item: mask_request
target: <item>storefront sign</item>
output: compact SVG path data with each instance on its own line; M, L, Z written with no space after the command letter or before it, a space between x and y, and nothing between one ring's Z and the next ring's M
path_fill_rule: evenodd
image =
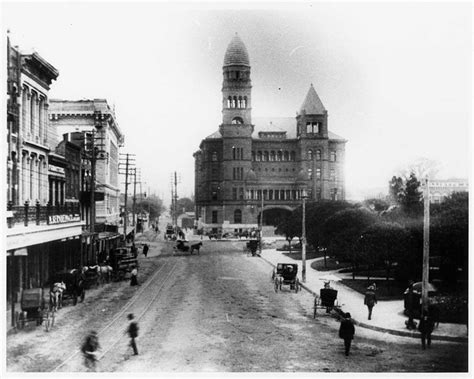
M80 221L80 216L78 215L52 215L50 216L49 217L49 224L58 224L71 222L75 222Z
M49 172L55 173L56 174L65 175L65 170L64 168L49 164Z

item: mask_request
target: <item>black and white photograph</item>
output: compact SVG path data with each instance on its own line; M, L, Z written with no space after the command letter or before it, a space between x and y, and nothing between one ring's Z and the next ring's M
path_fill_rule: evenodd
M69 377L74 374L127 377L284 375L333 377L354 375L467 377L471 372L469 326L469 180L472 168L472 3L440 1L368 2L302 2L36 1L0 1L3 111L2 150L7 163L2 168L5 221L1 230L6 256L1 262L2 345L1 377L38 376Z

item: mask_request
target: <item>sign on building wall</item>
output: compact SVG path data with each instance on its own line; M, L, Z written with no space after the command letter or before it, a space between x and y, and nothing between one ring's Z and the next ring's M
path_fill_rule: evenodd
M65 170L64 168L49 164L49 172L65 176Z
M80 221L80 216L78 215L50 215L49 218L49 224L57 224L73 222Z

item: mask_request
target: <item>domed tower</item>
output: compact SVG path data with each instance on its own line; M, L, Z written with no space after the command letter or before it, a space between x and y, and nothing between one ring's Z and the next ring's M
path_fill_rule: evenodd
M222 109L223 119L219 129L222 139L223 158L221 167L223 180L221 187L223 204L223 221L234 226L230 228L238 229L242 228L242 224L246 224L250 216L244 205L247 177L251 169L252 135L254 127L251 123L251 85L249 56L246 47L238 35L236 33L227 48L224 59L223 70L222 101Z
M223 124L247 125L251 124L251 85L249 56L246 48L240 37L236 34L228 46L225 54L223 68L222 106L223 118Z

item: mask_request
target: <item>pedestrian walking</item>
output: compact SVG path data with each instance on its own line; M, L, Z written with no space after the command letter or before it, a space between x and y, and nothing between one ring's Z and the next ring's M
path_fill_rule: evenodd
M414 282L410 281L409 283L408 292L406 296L406 306L408 314L408 320L405 322L406 326L409 330L414 329L416 329L416 324L414 321L415 294L414 293L413 286Z
M433 331L434 327L434 321L429 313L426 313L421 317L418 329L421 335L422 349L426 349L426 344L428 347L428 349L431 345L431 335Z
M138 336L138 332L139 328L137 322L134 321L134 316L131 312L127 317L130 322L128 327L127 332L130 338L130 345L133 349L134 355L138 355L138 351L135 338L136 339Z
M97 357L97 353L100 347L99 343L98 338L97 332L91 331L86 337L81 347L81 351L83 355L84 359L84 363L87 369L91 371L95 371L96 367Z
M135 286L138 285L137 274L138 276L138 271L136 267L132 269L131 273L130 284L131 286Z
M354 324L351 318L351 314L348 312L344 314L344 318L341 320L339 332L339 337L344 340L345 350L345 355L348 356L353 338L355 333L355 329Z
M149 246L146 244L144 244L143 249L143 253L145 257L147 257L148 249L149 251Z
M377 300L375 292L375 287L372 285L367 288L366 294L365 292L364 304L367 306L368 310L368 320L371 320L372 312L374 306L377 302Z

